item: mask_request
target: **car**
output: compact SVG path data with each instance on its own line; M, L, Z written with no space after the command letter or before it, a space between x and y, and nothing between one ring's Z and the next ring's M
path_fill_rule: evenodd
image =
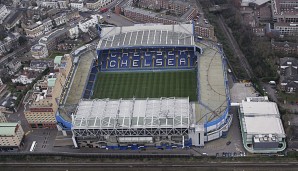
M230 145L231 143L231 141L228 141L226 144L226 145Z

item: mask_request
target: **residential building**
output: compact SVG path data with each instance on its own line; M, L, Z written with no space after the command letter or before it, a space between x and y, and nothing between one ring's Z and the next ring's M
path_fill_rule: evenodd
M20 74L16 74L18 75L12 77L11 81L14 83L20 83L26 85L26 84L30 84L37 78L40 73L40 72L31 71L27 70L23 70Z
M59 42L63 40L67 37L68 37L68 33L69 31L68 29L60 28L62 29L58 29L41 38L40 37L39 44L41 45L45 45L48 50L49 51L55 49L56 49L57 46Z
M31 53L32 57L36 59L40 59L48 57L48 50L46 46L42 44L37 44L31 47Z
M34 128L56 127L55 115L57 111L62 92L65 85L69 79L69 74L71 70L72 66L72 60L69 54L62 56L57 56L54 60L54 72L46 76L41 80L37 81L37 83L33 86L33 90L29 91L26 95L25 99L25 106L24 113L27 120L31 127Z
M143 8L147 8L153 10L157 10L159 11L164 9L166 10L170 10L171 13L179 15L182 15L188 11L194 1L190 0L183 0L185 1L179 0L156 0L153 4L151 0L133 0L134 7L135 6L137 6Z
M155 4L148 0L135 1L129 0L128 2L124 1L116 5L115 9L115 13L122 14L127 17L139 22L150 23L176 24L176 23L189 21L193 19L197 16L198 10L195 1L187 0L188 3L183 2L178 0L177 1L161 0L157 0ZM162 14L157 12L163 10L165 11Z
M51 60L31 60L29 70L42 71L51 66L53 66L53 61Z
M58 1L56 0L38 0L37 3L38 6L49 8L58 8L59 6L58 5Z
M195 33L199 36L200 36L211 39L211 40L215 40L216 38L214 32L214 28L213 26L209 24L205 24L199 23L200 24L196 24L195 27Z
M13 60L6 64L6 66L8 70L8 74L11 75L15 74L20 69L22 65L20 61L16 59Z
M7 120L5 116L0 109L0 123L4 123L8 121ZM1 85L0 84L0 86L1 86Z
M8 15L10 14L10 10L7 9L5 5L1 4L0 5L0 24L3 24L3 22Z
M7 52L5 46L4 42L2 41L0 41L0 56L6 53Z
M44 32L48 32L52 30L53 26L52 20L49 18L46 19L42 21L44 28Z
M79 26L78 24L80 30L85 33L87 33L89 29L89 27L95 27L96 25L97 24L98 24L100 19L102 19L102 16L98 15L91 15L91 17L79 22Z
M274 21L277 22L281 22L292 23L290 22L298 23L298 11L297 9L298 5L298 1L296 0L271 0L272 16Z
M83 11L84 9L84 1L82 0L70 0L69 5L71 9L76 9L80 11Z
M259 6L264 4L270 1L271 0L241 0L241 6L243 7L247 7L252 4L255 4Z
M79 28L77 25L69 29L69 37L72 39L78 38L79 34Z
M298 85L298 61L296 58L286 57L285 57L280 59L280 80L282 90L286 92L287 93L294 93L297 91Z
M68 20L66 13L57 13L56 15L52 17L54 22L56 26L59 26L65 24Z
M71 11L67 11L66 16L68 21L76 20L76 19L80 18L80 15L78 10L69 10Z
M271 43L272 49L276 52L284 54L296 54L297 56L298 52L298 43L286 42L276 42L272 41Z
M9 33L4 39L2 42L2 45L0 42L0 51L3 51L4 53L9 51L13 49L15 49L19 46L19 42L18 40L20 36L20 34L16 32L17 33Z
M256 27L252 28L253 35L254 34L257 36L261 37L265 36L265 28L263 27Z
M3 122L5 123L0 123L0 149L4 151L14 151L20 149L20 148L22 145L23 144L24 132L20 123L11 123Z
M4 25L7 30L9 30L13 28L18 24L19 24L22 18L23 18L24 12L22 11L15 11L15 12L8 16L5 21L5 25Z
M284 35L297 36L298 34L298 22L294 23L278 22L279 23L274 23L274 30L280 31L278 32L282 35ZM298 16L298 13L297 14Z
M86 8L90 10L93 10L101 8L111 3L113 0L86 0Z
M37 37L42 35L43 33L44 35L44 26L42 22L40 21L39 21L35 23L30 25L25 26L24 30L25 30L27 36L31 38Z

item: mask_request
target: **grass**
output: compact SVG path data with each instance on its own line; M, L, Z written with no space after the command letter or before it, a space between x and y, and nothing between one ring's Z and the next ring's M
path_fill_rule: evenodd
M191 101L196 101L197 99L196 93L197 89L196 76L196 71L177 71L175 72L126 72L118 73L102 72L98 74L94 89L93 98L109 98L113 99L126 98L130 98L134 97L139 98L144 98L151 97L149 98L170 97L189 97Z

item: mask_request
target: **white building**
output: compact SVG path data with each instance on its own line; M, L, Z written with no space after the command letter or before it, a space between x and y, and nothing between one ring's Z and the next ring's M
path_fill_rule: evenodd
M84 1L82 0L70 0L70 1L69 5L71 9L78 9L79 11L83 11L84 9Z
M48 50L46 46L41 44L37 44L31 47L31 51L32 57L34 57L36 59L40 59L48 57Z
M247 97L246 101L242 101L240 105L239 116L244 147L248 152L253 153L276 153L285 150L286 146L285 138L286 138L285 132L283 126L277 104L273 102L269 102L267 97Z
M69 29L69 37L72 39L77 38L79 35L79 30L78 26L76 26Z
M10 10L7 9L5 5L1 4L0 5L0 24L2 24L6 17L10 14Z
M6 150L10 151L11 150L15 150L19 149L22 143L24 135L24 132L20 124L21 123L7 123L3 122L5 123L0 123L0 149L2 150Z
M42 22L40 21L39 21L35 23L26 27L25 30L27 36L32 38L37 37L43 34L44 34L44 26Z
M47 32L51 31L53 27L53 25L52 20L48 18L49 19L47 19L43 21L44 31Z
M102 19L102 16L100 15L91 15L91 18L89 18L79 22L79 27L81 31L85 33L88 32L90 26L91 27L95 27L96 25L97 24L98 24L100 19Z
M13 83L21 83L25 85L28 84L32 83L36 78L38 76L35 74L30 74L33 72L25 72L23 73L18 76L11 79Z
M41 2L39 2L39 4L41 7L52 8L58 8L58 4L57 0L44 0Z
M55 17L54 15L54 19L53 19L57 27L58 26L59 26L66 23L68 20L66 14L67 13L61 13L57 14Z

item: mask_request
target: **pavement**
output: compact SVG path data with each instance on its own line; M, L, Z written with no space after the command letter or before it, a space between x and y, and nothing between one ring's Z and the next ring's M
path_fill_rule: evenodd
M103 17L104 21L108 22L109 23L113 24L117 26L132 26L137 22L134 22L131 20L123 16L115 14L116 13L109 12L108 12L101 14ZM109 15L110 17L107 16Z

